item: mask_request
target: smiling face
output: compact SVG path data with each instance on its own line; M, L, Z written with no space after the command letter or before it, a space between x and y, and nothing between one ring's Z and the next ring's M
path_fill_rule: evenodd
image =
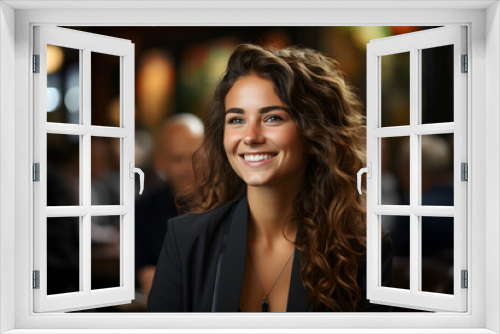
M236 81L225 97L225 110L224 147L229 161L236 174L250 187L270 186L275 187L285 186L294 183L301 182L306 168L305 155L298 128L287 107L274 91L273 82L252 74L240 78Z

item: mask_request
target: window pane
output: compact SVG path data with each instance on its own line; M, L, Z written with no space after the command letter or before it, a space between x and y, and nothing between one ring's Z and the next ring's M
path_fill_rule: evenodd
M91 289L98 289L116 287L120 287L120 216L93 216L91 219L91 237L92 241L91 252Z
M50 45L47 46L47 122L54 122L76 124L80 124L80 50Z
M454 158L453 149L453 134L447 134L445 135L427 135L421 136L422 177L422 205L445 206L454 206L454 189L453 176L454 178L453 163Z
M91 175L92 181L91 188L91 205L120 205L120 194L121 186L120 177L120 165L121 139L117 138L99 137L91 137Z
M452 217L422 217L422 291L450 294L453 294L453 281L454 277L453 270L454 255L453 257L454 243L454 221Z
M79 147L80 137L76 135L47 134L47 206L57 206L80 205L80 170Z
M391 137L387 138L381 138L381 205L409 205L410 177L410 142L409 137Z
M393 247L393 283L391 287L403 289L410 289L410 216L381 216L381 234L389 233ZM383 282L388 281L388 279L382 270L382 282L382 286L386 286Z
M410 121L410 52L381 56L381 118L381 127L409 125Z
M80 291L79 279L80 237L80 217L60 217L56 218L47 218L47 294L51 295L54 294L74 292Z
M106 126L120 127L120 57L95 52L91 52L91 71L92 89L91 96L92 102L91 125Z
M454 122L454 77L453 68L454 64L453 45L439 47L421 50L421 60L422 70L421 74L422 102L422 124L446 122Z

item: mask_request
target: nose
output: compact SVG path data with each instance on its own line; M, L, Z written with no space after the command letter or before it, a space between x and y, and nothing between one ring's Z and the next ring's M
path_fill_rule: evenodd
M258 124L250 123L245 134L244 141L245 144L250 145L256 144L260 144L264 143L265 139L262 133L261 129L260 124Z

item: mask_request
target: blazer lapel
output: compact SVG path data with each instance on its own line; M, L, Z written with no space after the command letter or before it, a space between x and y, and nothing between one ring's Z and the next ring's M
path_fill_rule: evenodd
M307 291L302 282L300 278L300 263L301 251L296 248L295 250L292 269L291 276L287 305L287 312L309 312L314 311L314 306L307 303ZM298 228L297 234L301 233L300 232L300 225Z
M247 229L248 207L247 197L245 195L236 205L228 222L230 225L228 228L226 246L223 257L221 269L220 285L216 303L216 312L237 312L238 310L241 290L243 282L247 244Z

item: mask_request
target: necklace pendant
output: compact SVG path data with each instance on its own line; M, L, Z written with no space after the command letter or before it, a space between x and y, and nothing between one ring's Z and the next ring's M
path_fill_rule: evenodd
M263 299L262 304L262 312L269 312L269 305L267 299Z

